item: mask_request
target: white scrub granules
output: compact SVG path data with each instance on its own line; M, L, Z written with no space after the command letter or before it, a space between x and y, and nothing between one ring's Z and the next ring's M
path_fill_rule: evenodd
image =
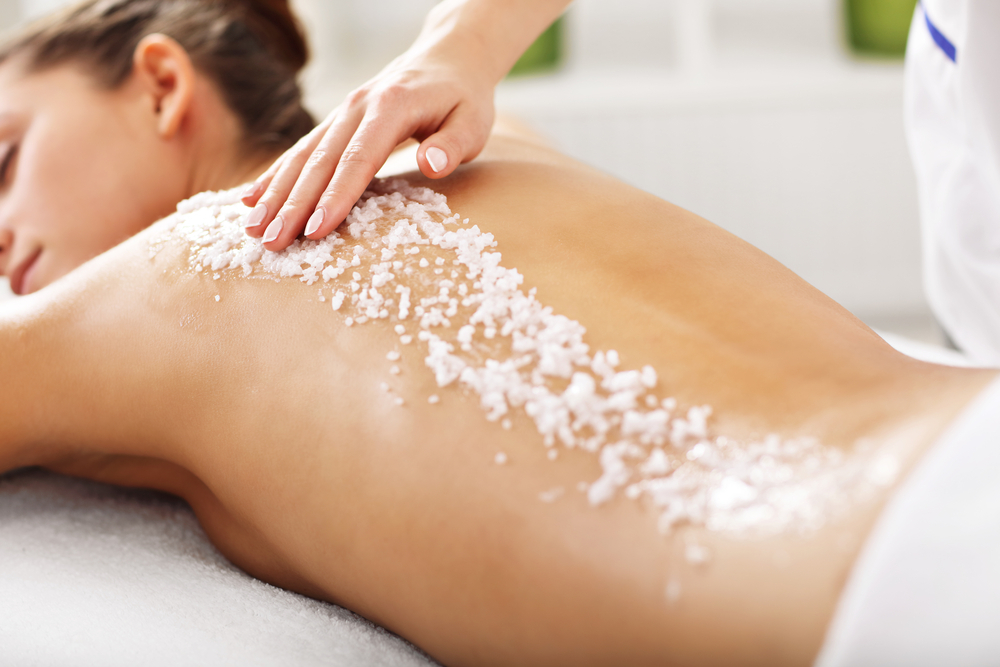
M584 450L598 457L603 474L583 487L592 506L606 503L622 491L627 498L645 501L659 510L661 531L685 524L734 533L769 533L817 529L850 501L893 481L883 456L873 472L868 456L848 455L809 439L784 440L772 435L759 442L736 442L709 430L710 407L695 405L680 410L675 399L657 397L658 375L654 368L622 369L616 350L590 351L582 324L552 311L536 299L534 290L522 291L523 276L515 269L504 267L493 236L452 215L444 195L397 180L374 182L337 232L317 241L300 238L280 254L265 250L259 241L246 236L240 221L249 210L239 202L240 190L200 194L182 203L164 226L191 246L190 262L193 270L295 278L328 292L333 309L346 327L384 320L405 346L416 338L426 365L440 387L457 385L477 395L487 420L509 429L514 411L533 421L551 460L559 447ZM541 494L550 503L563 493L561 487ZM399 361L399 351L389 350L385 359ZM507 455L498 453L494 462L504 464ZM442 266L455 267L445 276ZM439 403L435 393L426 402Z

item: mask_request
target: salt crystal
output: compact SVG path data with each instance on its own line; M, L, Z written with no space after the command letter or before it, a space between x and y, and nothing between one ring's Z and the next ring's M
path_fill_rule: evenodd
M400 324L396 324L398 325L395 325L394 330L397 335L401 335L405 333L406 330L404 326Z
M431 404L435 404L439 403L440 399L438 395L434 394L433 394L428 397L428 403Z
M682 592L682 587L680 582L675 579L671 579L666 586L665 591L665 596L668 604L673 605L679 602Z
M220 300L220 295L215 295L214 299L215 299L216 302L219 302Z
M332 307L335 311L340 309L344 301L346 295L342 291L338 290L331 299L331 303Z
M502 465L506 463L508 459L507 455L503 452L497 452L494 458L495 463L498 465Z
M399 366L398 365L394 365L390 367L390 371L389 372L394 375L398 375L401 371Z
M564 487L556 487L539 494L539 498L542 502L549 503L553 503L564 494Z
M405 404L405 400L401 397L398 396L394 398L394 404L398 406L401 406Z
M400 342L405 345L407 345L411 343L413 339L411 335L402 335L400 338Z
M708 562L711 557L711 552L707 547L690 541L685 547L685 558L687 562L693 565L702 565Z

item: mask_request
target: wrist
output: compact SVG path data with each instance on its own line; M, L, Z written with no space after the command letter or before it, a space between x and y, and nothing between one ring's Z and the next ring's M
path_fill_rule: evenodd
M569 0L517 0L500 2L496 0L445 0L434 7L429 14L414 47L432 58L451 63L461 63L475 78L492 87L499 83L526 49L560 14Z
M504 66L506 58L498 52L490 36L482 30L480 17L470 9L467 2L451 2L445 0L434 7L429 14L420 35L411 50L429 61L445 64L450 68L459 67L469 73L470 77L490 87L495 86L505 74Z

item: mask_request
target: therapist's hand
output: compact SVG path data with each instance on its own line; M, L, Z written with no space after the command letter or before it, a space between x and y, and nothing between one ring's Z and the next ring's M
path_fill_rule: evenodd
M242 202L254 208L245 220L248 235L263 238L266 249L281 251L302 233L313 240L327 235L342 222L395 147L411 137L421 142L416 155L420 171L429 178L442 178L479 153L486 143L494 118L493 89L531 42L562 12L570 0L443 0L432 9L421 33L412 47L361 88L357 89L316 128L285 153L247 190Z
M438 49L410 50L363 86L350 94L319 126L290 149L249 188L242 202L255 208L247 218L249 236L263 237L268 250L282 250L303 232L310 238L321 238L335 229L344 219L396 146L411 136L421 142L416 159L421 172L430 179L448 176L458 165L477 156L485 144L494 120L493 90L496 82L477 67L474 58L460 58Z

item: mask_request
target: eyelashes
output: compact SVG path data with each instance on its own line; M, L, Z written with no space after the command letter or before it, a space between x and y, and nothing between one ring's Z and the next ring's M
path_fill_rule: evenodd
M9 173L11 170L11 166L18 153L19 145L17 144L8 144L6 150L0 163L0 184L6 185L9 177Z

